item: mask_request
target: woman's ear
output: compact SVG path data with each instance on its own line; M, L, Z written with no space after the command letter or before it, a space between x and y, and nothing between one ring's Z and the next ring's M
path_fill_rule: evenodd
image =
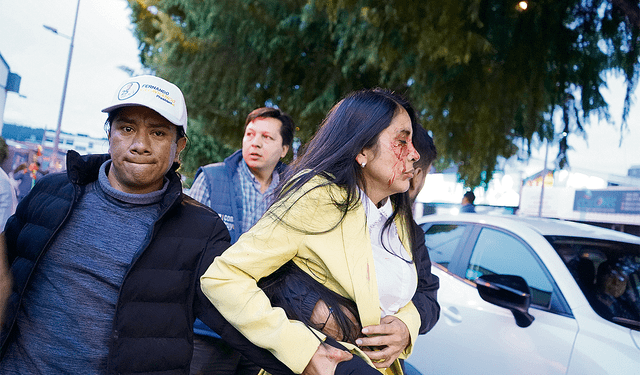
M362 166L364 163L366 166L367 161L367 157L364 152L364 150L361 151L361 152L356 155L356 163Z

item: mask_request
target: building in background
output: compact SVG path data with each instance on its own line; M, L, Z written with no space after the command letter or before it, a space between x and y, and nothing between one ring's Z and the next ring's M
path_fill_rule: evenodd
M472 190L476 198L474 202L477 213L505 214L513 214L517 211L520 200L520 187L523 181L523 171L510 168L506 170L495 171L492 179L489 183L486 190L480 187ZM426 178L424 187L417 197L416 202L421 205L423 215L441 212L458 214L462 197L466 191L465 187L458 179L457 168L453 167L440 173L429 172ZM417 216L420 216L420 205L417 210Z
M7 94L10 92L14 92L19 94L19 92L21 77L14 73L12 73L8 64L0 53L0 135L2 132L2 127L4 123L4 112L6 101Z
M640 236L640 167L631 167L627 176L622 176L585 171L551 170L542 171L523 177L523 172L511 168L507 171L496 171L486 190L482 188L474 188L476 212L492 214L515 214L525 216L537 216L582 222L634 234ZM458 181L457 171L451 170L444 173L430 173L427 177L424 188L417 197L417 202L421 204L422 214L450 213L457 214L460 209L460 200L465 191L463 184Z
M630 168L628 172L628 176L631 177L640 178L640 165L635 165Z
M8 174L23 163L28 165L36 161L40 163L41 171L54 170L65 170L66 152L72 149L82 154L108 153L108 141L106 137L100 138L91 137L84 134L74 134L61 132L59 140L57 166L50 166L54 150L53 144L55 136L55 130L38 129L10 124L4 124L4 112L6 100L8 93L13 92L19 95L21 77L11 71L9 66L0 53L0 133L9 147L9 155L1 166Z
M65 169L66 153L69 150L74 150L82 154L99 154L108 152L108 140L106 136L102 138L97 138L82 134L74 134L63 132L60 134L57 160L61 163L55 169L50 167L51 158L53 151L53 141L55 137L55 130L41 129L33 128L11 124L5 124L3 129L2 136L6 141L9 147L9 155L2 167L8 173L23 163L30 164L36 157L41 165L42 171L53 170L60 170ZM37 157L38 146L40 146L42 155Z
M66 169L66 154L68 150L74 150L81 154L102 154L108 152L108 140L106 137L98 138L83 134L74 134L63 132L61 132L59 138L58 153L59 157L57 158L58 166L51 166L48 168L59 171ZM45 150L51 150L51 154L53 154L55 134L55 130L45 130L44 137L42 144ZM51 162L50 158L47 162Z
M575 172L564 170L550 172L545 179L544 189L542 189L541 178L525 180L521 192L518 214L526 216L537 216L582 222L634 234L640 236L640 177L634 177L636 168L630 168L627 176Z

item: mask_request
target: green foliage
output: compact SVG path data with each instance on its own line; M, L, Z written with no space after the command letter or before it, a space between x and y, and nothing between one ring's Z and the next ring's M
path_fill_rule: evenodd
M599 91L604 86L603 73L611 69L623 73L629 82L623 118L626 122L631 93L637 81L639 46L636 0L530 0L527 10L519 10L515 0L436 0L415 2L396 0L129 0L144 65L183 88L191 117L201 119L200 136L192 135L193 147L212 138L238 148L246 115L256 107L275 104L292 115L299 127L298 136L304 141L309 139L328 110L348 92L363 88L386 87L407 95L418 110L423 126L433 132L440 155L458 165L461 180L469 187L484 185L490 180L498 158L530 152L529 146L538 139L553 139L556 132L551 119L556 111L562 114L565 132L582 132L591 113L608 120L609 110ZM561 166L567 164L565 136L558 161Z
M6 159L8 155L9 151L8 145L4 139L4 138L0 137L0 163L3 163Z
M221 161L236 150L226 145L211 135L203 131L203 122L196 119L190 119L188 130L188 140L187 145L180 156L181 162L180 173L187 177L188 185L191 183L198 168L204 165Z

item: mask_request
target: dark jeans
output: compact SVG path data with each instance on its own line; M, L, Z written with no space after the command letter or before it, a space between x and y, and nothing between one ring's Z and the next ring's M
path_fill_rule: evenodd
M259 367L226 344L223 340L207 336L199 335L194 335L194 350L190 371L190 375L256 375L260 371Z

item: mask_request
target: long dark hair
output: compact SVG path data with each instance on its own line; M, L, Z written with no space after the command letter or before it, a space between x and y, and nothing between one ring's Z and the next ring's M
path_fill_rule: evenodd
M332 315L341 335L332 338L341 341L345 341L354 344L357 338L361 337L362 326L356 304L352 301L331 290L305 272L290 260L273 273L259 280L258 285L269 298L272 305L282 308L289 319L297 320L320 331L324 331L324 325L314 324L311 319L315 307L318 301L322 300L331 310L327 322Z
M312 178L318 176L326 177L327 182L311 189L334 184L346 190L346 197L331 197L334 205L340 209L342 215L339 220L324 230L308 234L317 234L331 231L340 224L349 211L357 207L360 201L359 187L366 191L365 181L361 169L355 158L363 149L372 148L377 144L380 133L388 127L399 108L404 108L410 117L413 133L417 126L415 111L406 99L391 91L382 89L370 89L351 93L334 106L323 121L319 129L308 145L303 155L290 165L284 177L275 192L276 199L272 205L292 205L296 203L286 200ZM410 232L410 242L414 243L413 217L408 193L397 193L390 197L394 207L393 215L385 223L383 233L389 227L397 215L403 218L406 226ZM287 226L305 232L298 223L287 222L283 217L277 217ZM277 211L269 209L268 214Z

